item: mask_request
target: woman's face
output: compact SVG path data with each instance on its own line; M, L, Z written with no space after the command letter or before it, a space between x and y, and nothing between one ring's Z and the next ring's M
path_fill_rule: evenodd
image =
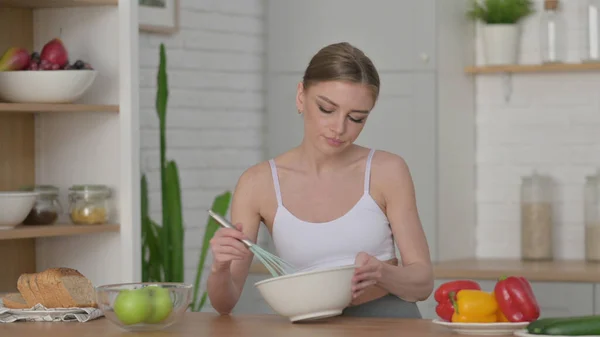
M305 126L304 131L305 138L325 153L338 153L350 145L357 139L365 124L368 115L375 103L370 90L366 85L340 81L319 82L305 91L302 82L299 83L297 93L297 108L303 114Z

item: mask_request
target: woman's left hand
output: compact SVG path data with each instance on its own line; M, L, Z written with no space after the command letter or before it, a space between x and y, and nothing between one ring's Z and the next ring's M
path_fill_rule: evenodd
M352 286L353 298L356 298L362 294L367 287L377 284L382 275L383 266L383 262L372 256L363 252L361 252L356 256L355 263L358 267L355 269L355 273L352 279Z

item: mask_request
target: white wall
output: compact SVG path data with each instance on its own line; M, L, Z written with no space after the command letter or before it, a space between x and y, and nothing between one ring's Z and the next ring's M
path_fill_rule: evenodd
M142 143L142 168L149 173L151 192L151 208L154 219L160 220L160 197L158 163L158 121L154 108L155 85L159 42L167 43L169 82L171 92L168 119L168 157L176 159L181 169L185 222L189 232L186 236L186 281L193 280L206 218L205 209L209 207L215 195L233 187L240 173L249 166L263 159L262 148L264 104L263 68L265 45L265 6L262 0L238 0L225 2L213 0L182 0L181 31L173 37L142 33L140 37L140 63ZM565 258L583 258L582 187L584 176L592 173L600 163L600 121L599 106L600 78L597 73L551 73L547 74L517 74L512 77L513 91L510 102L504 102L503 80L500 75L478 75L476 80L477 120L477 257L520 257L519 193L521 176L531 173L533 169L552 175L557 180L559 192L557 203L557 256ZM539 13L525 21L521 61L525 63L538 63ZM579 62L579 27L572 26L577 14L577 2L563 1L570 25L569 34L569 61ZM536 0L538 11L543 1ZM481 61L480 48L477 57Z
M560 258L583 258L583 184L585 176L593 173L600 164L600 115L599 111L600 73L596 72L574 73L522 74L512 75L513 92L510 102L505 102L501 75L477 75L477 92L477 253L478 257L520 257L520 227L519 196L521 176L531 174L535 168L541 173L551 175L556 181L558 192L555 206L556 228L556 255ZM536 0L538 14L524 21L521 63L539 63L539 14L543 1ZM578 18L578 1L561 1L569 26L568 35L568 61L579 62L581 33L575 23Z
M169 36L141 33L140 40L140 85L142 168L148 174L152 217L160 223L161 199L160 190L158 118L154 109L159 45L165 43L167 51L168 75L170 94L167 118L167 157L175 159L179 165L186 232L185 241L186 253L186 282L193 282L195 275L207 216L206 212L216 195L228 189L232 190L239 176L246 168L262 159L262 133L264 108L262 71L264 49L263 0L214 1L204 0L181 0L181 29L179 33Z

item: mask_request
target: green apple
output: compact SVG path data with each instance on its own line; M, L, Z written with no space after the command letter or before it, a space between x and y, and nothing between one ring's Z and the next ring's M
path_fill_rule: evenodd
M151 312L149 316L145 319L144 323L160 323L169 316L173 309L173 303L169 293L168 289L157 286L149 286L144 288L149 295L151 308Z
M114 311L119 320L124 324L129 325L140 323L144 321L151 313L151 305L150 298L145 291L140 291L141 289L135 290L123 290L119 292L113 306Z

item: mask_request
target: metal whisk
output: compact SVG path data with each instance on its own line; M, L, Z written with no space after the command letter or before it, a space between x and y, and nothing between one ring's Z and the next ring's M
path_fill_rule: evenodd
M273 277L282 276L287 274L291 274L295 272L295 267L279 257L265 250L264 249L248 240L239 240L248 247L250 251L254 253L265 267L266 267ZM226 228L237 229L232 224L220 215L215 213L211 210L208 210L209 215L217 221L222 226Z

